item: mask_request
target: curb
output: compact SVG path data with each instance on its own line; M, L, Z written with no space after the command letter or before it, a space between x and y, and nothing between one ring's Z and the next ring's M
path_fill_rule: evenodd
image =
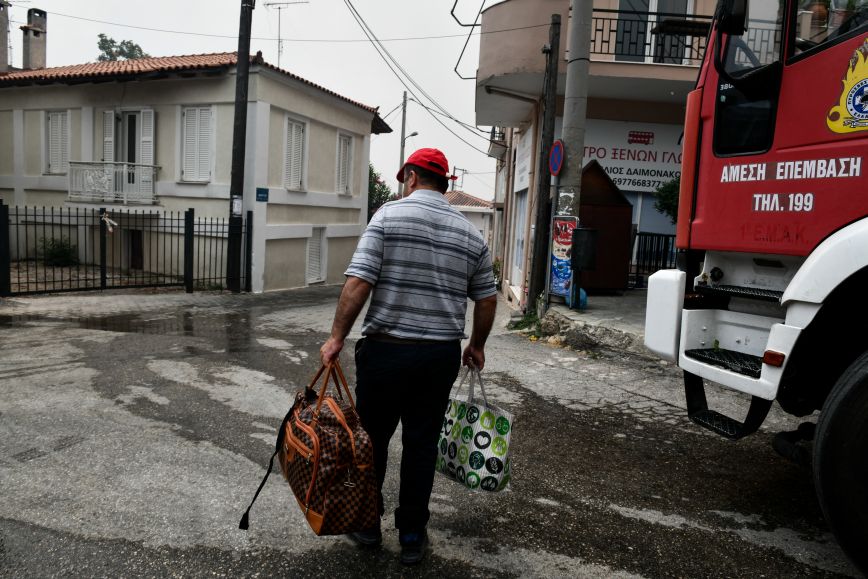
M653 360L660 359L644 346L644 334L616 329L591 321L585 321L572 319L551 308L540 322L540 332L543 337L558 337L563 345L575 350L611 350Z

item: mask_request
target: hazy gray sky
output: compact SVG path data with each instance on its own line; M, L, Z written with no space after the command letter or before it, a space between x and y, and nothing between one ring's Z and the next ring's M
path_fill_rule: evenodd
M96 61L98 33L104 33L118 40L131 39L153 56L236 51L241 0L151 0L147 2L127 0L11 0L13 65L21 66L21 24L25 23L27 8L41 8L48 13L48 67ZM279 11L262 0L257 0L253 18L251 53L261 50L267 62L278 64L278 13L281 21L280 37L284 38L280 67L350 98L379 108L383 116L400 103L404 87L388 68L365 37L343 0L311 0L307 3L290 5ZM380 40L414 37L454 36L450 38L384 41L386 48L421 87L454 117L474 125L474 80L460 80L453 70L470 29L459 26L450 15L453 0L353 0L353 4ZM407 139L407 154L418 147L433 146L443 149L451 164L471 172L463 180L464 191L489 200L493 195L495 161L453 136L416 103L408 103L407 134L417 130L419 136ZM395 191L399 157L401 116L399 109L386 119L395 132L372 137L371 161ZM479 36L472 36L459 68L464 76L474 76L477 67ZM487 136L459 126L450 120L440 117L449 128L479 149L487 151ZM482 0L459 0L456 12L463 22L473 22ZM486 0L486 8L499 0ZM411 85L421 100L425 97Z

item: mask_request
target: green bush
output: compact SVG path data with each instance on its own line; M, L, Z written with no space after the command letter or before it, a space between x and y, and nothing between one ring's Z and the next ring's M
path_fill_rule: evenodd
M58 239L52 238L48 239L42 237L40 240L43 252L44 263L46 266L59 267L65 267L79 265L77 246L72 244L67 238L62 237Z
M672 224L676 223L677 219L679 199L680 177L661 185L654 193L655 199L655 209L669 217Z

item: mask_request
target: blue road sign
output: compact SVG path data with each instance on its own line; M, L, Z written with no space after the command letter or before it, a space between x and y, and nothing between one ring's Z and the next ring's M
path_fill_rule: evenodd
M552 176L557 176L562 169L564 157L564 143L559 139L554 141L550 152L549 165L550 172Z

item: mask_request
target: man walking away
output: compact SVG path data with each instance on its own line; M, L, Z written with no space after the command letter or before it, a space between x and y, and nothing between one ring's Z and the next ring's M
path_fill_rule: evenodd
M370 294L372 298L362 326L363 337L355 346L357 371L356 404L363 426L372 438L379 489L379 515L385 514L382 496L390 440L400 420L402 428L399 505L395 513L403 564L416 564L424 557L428 544L426 528L430 515L428 506L433 484L437 441L452 385L462 363L482 369L485 363L484 346L493 322L496 306L496 293L489 251L477 229L444 198L450 178L446 156L438 149L424 148L412 153L396 178L405 184L406 198L382 205L365 230L349 265L330 336L320 351L324 365L337 359L349 331ZM352 540L364 546L378 546L383 538L379 526L351 535ZM468 297L474 301L472 334L462 356L460 342L463 337Z

